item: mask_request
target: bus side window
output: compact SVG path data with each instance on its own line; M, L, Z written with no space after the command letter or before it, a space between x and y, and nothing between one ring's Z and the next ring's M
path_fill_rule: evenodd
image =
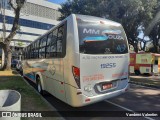
M36 59L37 57L36 53L37 54L36 50L37 52L36 48L37 50L37 43L35 41L33 44L33 58Z
M25 59L28 59L28 52L26 48L25 53Z
M25 48L25 59L27 59L27 48Z
M47 36L45 36L41 39L40 43L39 56L41 58L45 58L46 56L45 55L46 49L45 51L47 40Z
M53 34L51 44L50 48L51 46L50 52L50 56L53 57L57 57L57 29L55 29L54 31L53 29Z
M41 40L38 40L37 42L36 40L35 52L35 58L39 58L39 42Z
M31 54L30 46L28 46L27 49L27 59L30 59L30 52Z
M65 54L66 42L65 38L66 40L66 34L65 30L67 25L66 26L66 21L64 24L57 28L53 30L52 34L52 38L50 44L50 48L51 46L50 51L50 57L52 57L61 58L63 54L64 56Z
M31 56L30 54L32 60L34 57L34 44L32 44L31 47L31 54L30 52Z
M47 39L48 37L47 41L46 50L46 58L50 58L51 46L50 47L52 40L52 33L53 32L49 33Z
M57 51L58 57L61 57L62 51L62 45L64 34L64 25L60 27L59 26L58 33L57 46Z
M23 48L22 55L22 60L25 60L25 55L26 53L24 49Z

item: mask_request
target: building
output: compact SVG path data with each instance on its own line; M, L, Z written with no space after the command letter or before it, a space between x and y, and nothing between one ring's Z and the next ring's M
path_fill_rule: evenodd
M22 49L22 48L26 46L36 39L38 37L43 34L48 30L55 25L59 23L58 18L60 17L60 13L58 10L58 8L62 7L60 5L49 2L46 0L27 0L27 1L21 11L19 25L20 23L20 27L16 35L11 42L10 47L11 45L12 50L16 52L13 52L13 56L17 57L17 55ZM5 12L6 30L6 36L8 35L11 30L12 25L14 18L14 13L10 6L8 4L7 0L0 0L0 9L5 8ZM4 15L0 14L0 38L3 38L3 16Z

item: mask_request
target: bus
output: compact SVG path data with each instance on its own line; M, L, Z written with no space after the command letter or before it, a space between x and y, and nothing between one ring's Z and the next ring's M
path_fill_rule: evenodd
M28 46L24 48L23 59L23 75L27 78L34 82L37 86L38 92L42 94L46 91L57 98L66 103L74 107L79 107L83 106L107 99L117 96L123 93L128 89L129 83L129 61L128 44L126 35L124 30L121 24L102 18L84 15L72 14L52 28L46 33L38 38Z

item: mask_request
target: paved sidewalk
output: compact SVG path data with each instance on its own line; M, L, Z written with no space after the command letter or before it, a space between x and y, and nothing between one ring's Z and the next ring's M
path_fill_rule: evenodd
M19 73L17 71L13 70L14 71L0 71L0 76L19 76Z
M135 84L141 85L149 87L157 88L160 89L160 76L142 76L144 75L140 76L131 75L130 78L130 83Z

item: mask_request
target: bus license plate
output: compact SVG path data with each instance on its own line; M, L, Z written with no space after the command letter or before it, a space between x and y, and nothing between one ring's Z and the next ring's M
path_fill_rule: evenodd
M102 85L102 89L104 90L109 89L113 87L112 83L110 83Z

